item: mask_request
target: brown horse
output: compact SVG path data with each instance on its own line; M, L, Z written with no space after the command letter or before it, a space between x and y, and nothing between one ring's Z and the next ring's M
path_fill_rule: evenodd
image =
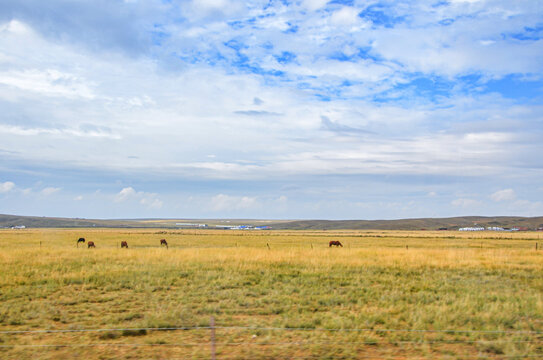
M166 240L167 239L162 239L160 240L160 244L161 246L165 245L168 249L168 244Z
M329 247L336 246L338 246L343 247L343 246L340 241L330 241L329 243Z
M122 241L121 244L121 248L128 248L128 245L126 241Z
M95 245L93 241L88 241L87 246L88 244L88 248L95 248Z
M77 241L77 248L79 244L80 243L85 243L85 238L79 238Z

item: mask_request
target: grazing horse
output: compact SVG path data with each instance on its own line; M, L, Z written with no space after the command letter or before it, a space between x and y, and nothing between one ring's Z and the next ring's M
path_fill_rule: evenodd
M343 246L340 241L330 241L329 243L329 247L335 246L339 246L343 247Z
M87 246L88 244L88 248L95 248L95 245L93 241L88 241Z
M165 245L168 249L168 244L166 240L165 239L161 239L160 241L160 245L162 246Z
M122 241L121 244L121 248L128 248L128 245L126 241Z
M85 243L85 238L79 238L77 241L77 248L79 244L80 243Z

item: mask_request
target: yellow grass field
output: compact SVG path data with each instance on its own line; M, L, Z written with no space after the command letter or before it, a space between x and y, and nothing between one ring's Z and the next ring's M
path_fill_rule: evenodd
M543 257L541 233L361 231L257 231L94 229L48 229L0 230L0 359L211 359L211 317L215 322L216 359L508 359L543 358ZM95 242L95 249L75 245L79 236ZM328 248L329 240L339 240L345 247ZM158 246L161 238L168 239L169 249ZM130 249L119 249L120 241L127 241Z

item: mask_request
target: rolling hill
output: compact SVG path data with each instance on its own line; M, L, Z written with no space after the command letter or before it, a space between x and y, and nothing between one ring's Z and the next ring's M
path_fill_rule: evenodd
M266 225L274 229L305 230L317 229L336 230L340 229L381 230L434 230L443 229L456 230L461 227L477 225L483 226L516 227L526 228L533 230L543 227L543 217L500 216L496 217L471 216L444 218L430 218L383 220L270 220L238 219L232 220L210 219L94 219L24 216L14 215L0 215L0 227L7 227L24 226L28 228L52 227L59 228L84 227L116 227L139 228L186 228L186 226L180 226L179 223L195 223L208 224L210 229L218 225L240 225L240 224L257 226Z

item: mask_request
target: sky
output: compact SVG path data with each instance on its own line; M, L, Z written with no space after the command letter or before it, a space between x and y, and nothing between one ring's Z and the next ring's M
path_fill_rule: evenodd
M16 0L0 0L0 214L100 218L386 219L475 215L543 216L543 0L242 0Z

